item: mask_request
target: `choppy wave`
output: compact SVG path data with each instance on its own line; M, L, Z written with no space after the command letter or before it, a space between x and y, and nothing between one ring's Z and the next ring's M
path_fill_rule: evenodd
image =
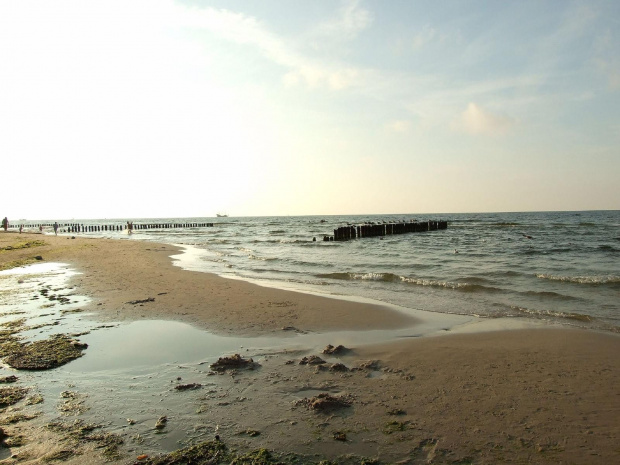
M359 273L341 272L332 273L319 274L315 277L326 279L349 280L375 281L390 282L397 282L400 280L400 276L389 273Z
M456 290L464 292L503 292L501 289L474 283L466 282L453 282L429 279L408 277L396 275L391 273L358 273L343 272L339 273L317 274L316 277L332 279L345 280L378 281L385 282L404 283L410 285L434 287Z
M569 301L574 300L581 300L575 297L551 291L527 291L522 293L522 294L535 297L546 298Z
M539 310L524 308L525 307L512 306L511 309L516 312L517 312L517 316L521 315L530 317L543 318L557 318L564 319L573 320L586 323L594 320L595 318L591 316L586 314L566 312L546 310Z
M275 257L264 257L258 256L254 254L250 254L249 256L248 254L248 258L252 260L267 261L279 260Z
M565 282L577 284L599 285L612 284L620 284L620 276L564 276L545 274L536 274L536 278L543 279L554 281Z

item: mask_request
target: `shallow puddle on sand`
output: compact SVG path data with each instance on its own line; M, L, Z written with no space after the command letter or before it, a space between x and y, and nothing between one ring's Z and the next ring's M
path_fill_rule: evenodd
M233 337L216 335L180 322L147 320L106 326L76 311L89 299L74 294L74 290L67 287L67 279L76 273L63 264L41 264L0 273L0 323L26 317L28 325L47 325L20 333L28 339L33 340L59 333L80 334L79 340L88 344L84 356L56 369L44 371L18 371L5 367L0 370L0 376L15 374L21 379L19 384L32 387L31 395L37 392L43 396L45 402L35 407L46 415L47 422L60 417L68 421L77 419L104 425L107 431L122 434L129 451L152 454L176 449L194 441L233 434L235 426L230 419L218 418L217 413L203 411L207 403L213 408L244 400L230 397L231 374L213 375L209 367L218 357L238 353L260 363L273 356L284 359L319 353L328 344L350 347L439 332L451 325L472 320L451 315L433 315L433 319L403 330L347 331L317 334L283 331L281 337ZM60 394L65 391L77 392L81 406L73 411L65 412L58 411L64 400ZM201 389L184 391L174 390L177 384L200 383ZM169 420L164 428L157 430L154 425L162 415ZM250 371L238 374L250 384L254 382ZM309 392L283 394L296 398ZM322 356L330 362L337 362L339 358Z

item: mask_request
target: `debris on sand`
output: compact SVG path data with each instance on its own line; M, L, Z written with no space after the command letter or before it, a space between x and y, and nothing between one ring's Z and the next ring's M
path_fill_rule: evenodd
M251 437L255 437L260 435L261 434L260 431L249 429L239 433L241 434L245 434Z
M238 354L234 354L233 356L227 357L220 357L217 362L210 365L210 368L214 371L223 372L229 369L245 368L249 369L253 369L259 365L252 360L254 359L245 359Z
M0 355L8 365L15 369L28 370L44 370L58 367L67 363L83 355L82 350L88 346L63 334L56 334L45 340L23 343L15 339L6 345L5 343L0 351Z
M378 360L370 360L366 361L363 361L358 364L357 368L363 370L375 370L375 371L380 369L380 361Z
M187 383L189 384L184 384L176 385L174 389L179 391L194 390L200 388L202 385L198 383Z
M330 366L329 370L335 372L345 372L349 371L349 368L344 365L345 364L339 363L337 363Z
M349 352L349 349L343 346L344 345L339 345L335 347L330 344L325 347L325 348L322 353L324 354L333 355L340 355Z
M140 299L126 302L127 304L136 305L155 301L155 298L151 297L144 299Z
M166 416L161 416L157 421L155 425L155 428L160 430L164 428L166 425L168 420Z
M300 334L307 334L307 331L301 330L295 327L291 326L287 326L285 327L281 327L282 331L289 331L294 332Z
M302 358L299 363L301 365L319 365L324 364L327 362L326 361L317 356L313 355L310 355L312 356Z
M35 395L28 397L25 402L26 405L35 405L40 404L44 402L44 398L39 394L35 394Z
M349 407L352 405L352 399L348 396L332 396L327 393L323 393L311 398L305 398L295 403L298 405L304 405L309 409L316 411L327 412L342 408Z
M384 434L389 435L398 432L405 431L411 427L409 421L390 421L385 424L382 430Z

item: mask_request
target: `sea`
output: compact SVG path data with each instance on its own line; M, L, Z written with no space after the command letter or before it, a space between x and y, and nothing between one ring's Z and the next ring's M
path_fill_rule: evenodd
M59 234L160 242L182 246L184 252L174 263L185 268L284 289L390 304L406 309L489 318L534 319L603 331L620 332L620 211L604 211L369 215L243 217L82 219L56 220L61 224L101 225L134 223L134 225L212 223L212 227L176 227L115 231L70 233L62 225ZM448 229L342 241L324 241L337 227L370 223L424 221L447 220ZM22 221L26 228L43 221ZM53 234L49 225L43 232Z

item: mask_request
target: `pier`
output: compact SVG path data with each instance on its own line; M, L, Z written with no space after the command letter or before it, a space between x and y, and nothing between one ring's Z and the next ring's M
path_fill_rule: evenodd
M116 223L112 224L103 224L95 225L91 224L67 223L58 224L59 231L63 231L73 233L100 232L107 232L122 231L128 229L128 223L120 224ZM131 229L134 231L139 230L168 229L201 228L213 227L215 223L137 223L134 222ZM25 228L46 228L53 227L55 223L19 224L10 224L9 229L19 229L21 225Z
M411 222L368 223L361 225L350 225L344 226L334 229L334 236L324 236L323 241L344 241L363 238L376 237L418 232L423 232L447 229L448 224L447 221L436 221L431 220L422 222L410 221Z

